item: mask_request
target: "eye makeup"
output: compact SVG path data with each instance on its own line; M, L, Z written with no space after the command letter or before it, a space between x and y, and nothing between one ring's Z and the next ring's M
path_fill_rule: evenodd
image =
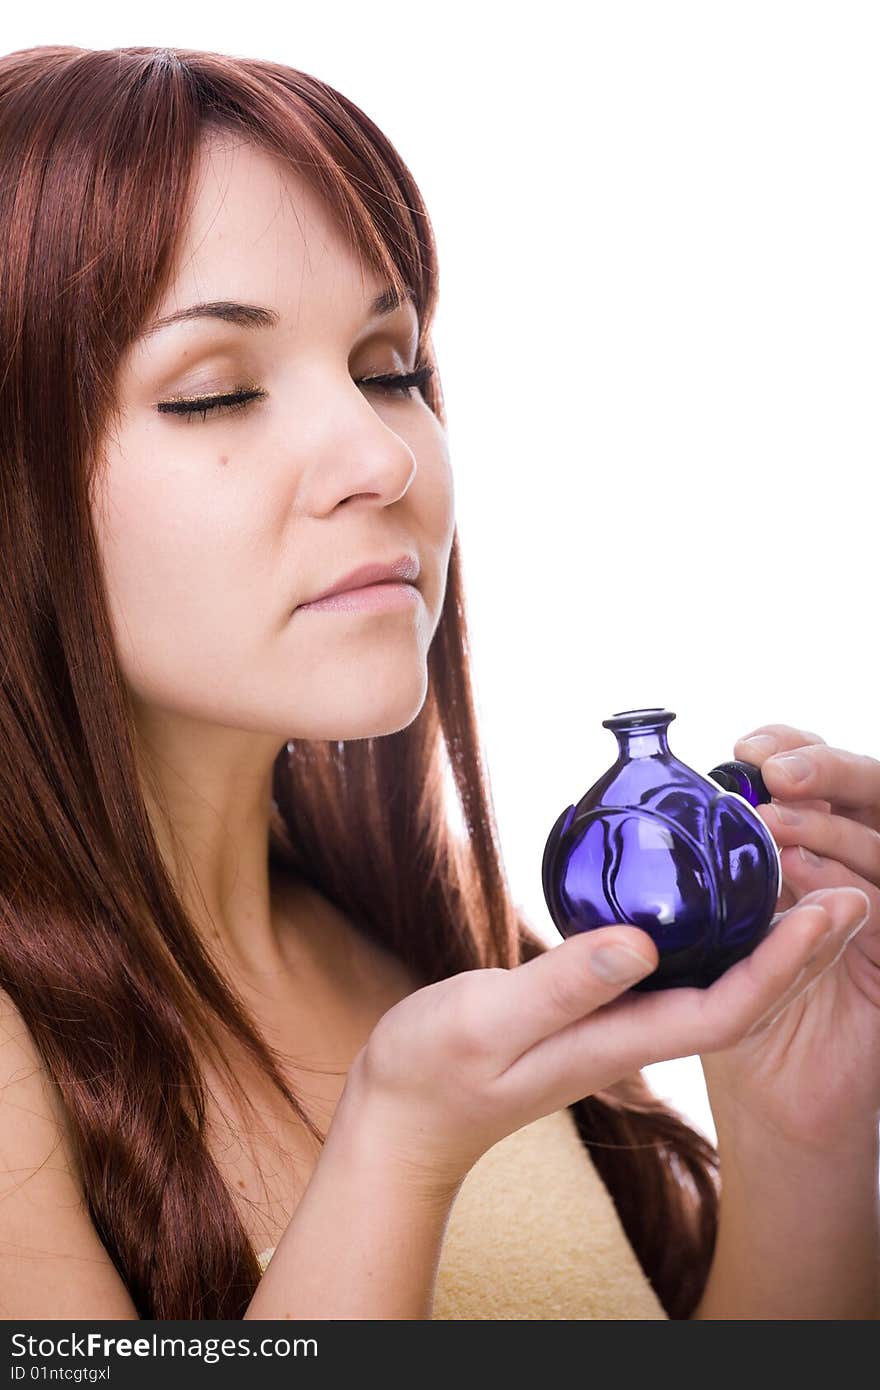
M229 393L201 396L179 396L157 403L156 408L158 412L182 417L188 421L200 414L204 422L209 412L240 411L253 401L266 398L269 394L260 388L241 386ZM359 379L356 384L362 386L379 390L387 394L398 394L411 399L411 389L422 387L433 374L434 368L429 365L424 365L408 373L387 373Z

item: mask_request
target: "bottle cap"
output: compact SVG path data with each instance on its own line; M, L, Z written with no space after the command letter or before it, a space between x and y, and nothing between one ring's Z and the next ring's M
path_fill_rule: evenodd
M753 806L770 803L771 799L758 767L740 760L733 760L717 765L707 775L725 790L738 794Z

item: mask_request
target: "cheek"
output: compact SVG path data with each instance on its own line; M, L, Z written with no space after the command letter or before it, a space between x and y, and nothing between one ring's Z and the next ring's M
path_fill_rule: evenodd
M447 558L451 547L455 523L454 508L454 483L446 433L435 417L431 416L426 422L422 435L410 441L420 465L412 487L412 505L417 512L426 540Z
M418 462L418 468L406 497L398 504L413 521L413 538L418 544L423 557L424 580L420 585L428 610L432 615L429 643L440 618L444 603L449 559L455 531L455 505L453 477L446 432L436 417L426 412L418 428L407 438Z
M146 458L139 469L128 452L124 463L108 474L94 517L112 627L121 667L131 686L146 698L167 698L199 680L216 684L241 664L260 609L266 605L267 585L260 591L261 566L267 565L267 545L242 525L248 511L238 491L217 485L197 486L173 470L164 470L160 480L150 473Z

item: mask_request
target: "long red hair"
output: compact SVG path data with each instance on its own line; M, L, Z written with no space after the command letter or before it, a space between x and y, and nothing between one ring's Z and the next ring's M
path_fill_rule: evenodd
M130 706L115 655L89 503L105 433L113 421L116 365L163 296L190 202L191 180L201 142L210 131L233 132L289 164L321 194L364 265L414 297L421 327L420 361L436 367L422 391L430 408L446 423L431 338L439 278L429 216L408 168L370 118L328 84L281 64L184 49L42 46L0 57L0 553L0 983L24 1018L61 1096L90 1216L144 1319L238 1319L260 1279L255 1253L204 1138L205 1092L197 1055L212 1055L238 1088L219 1041L224 1033L240 1042L319 1142L323 1135L281 1075L274 1051L205 954L159 855L140 790ZM472 699L458 536L454 536L443 612L430 649L428 694L416 720L394 735L344 742L290 741L275 761L270 861L290 868L430 982L470 968L515 965L548 948L513 904L506 884ZM586 1149L610 1192L628 1237L670 1318L688 1318L702 1292L714 1246L719 1202L715 1147L655 1096L640 1073L571 1107ZM467 837L449 827L446 772L451 770Z

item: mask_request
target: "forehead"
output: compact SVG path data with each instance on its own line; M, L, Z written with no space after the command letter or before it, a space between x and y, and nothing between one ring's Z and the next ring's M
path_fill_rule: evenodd
M383 288L383 278L362 265L337 224L330 209L303 177L248 141L215 135L203 143L194 180L192 201L167 290L157 313L171 312L197 299L239 299L256 303L287 301L295 306L313 295L327 308L362 303Z

